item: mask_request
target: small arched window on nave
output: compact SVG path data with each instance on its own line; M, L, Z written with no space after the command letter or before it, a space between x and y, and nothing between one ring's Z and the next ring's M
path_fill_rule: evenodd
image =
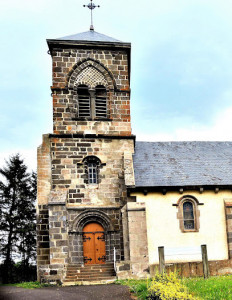
M195 223L194 210L194 206L192 202L190 201L187 201L183 202L183 215L184 229L187 230L194 230L195 228Z

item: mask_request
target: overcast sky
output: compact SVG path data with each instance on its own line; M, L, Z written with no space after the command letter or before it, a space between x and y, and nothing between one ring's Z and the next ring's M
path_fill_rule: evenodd
M131 104L133 133L137 136L137 140L160 141L191 140L232 140L232 0L149 0L145 1L131 0L94 0L102 7L94 10L94 25L96 31L132 44ZM83 4L88 4L89 0L0 0L0 61L0 100L1 104L0 117L0 166L9 155L20 152L30 168L36 169L36 148L41 142L41 134L52 132L52 100L50 95L51 77L51 58L47 53L46 38L56 38L89 30L90 14L88 8L83 8Z

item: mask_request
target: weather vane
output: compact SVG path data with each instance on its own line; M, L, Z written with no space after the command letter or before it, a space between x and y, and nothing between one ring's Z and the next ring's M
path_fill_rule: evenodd
M99 5L95 5L93 2L93 0L89 0L92 1L87 5L83 5L83 7L88 7L91 11L91 23L90 30L94 30L93 21L93 11L92 13L93 9L95 9L97 6L99 9L100 6Z

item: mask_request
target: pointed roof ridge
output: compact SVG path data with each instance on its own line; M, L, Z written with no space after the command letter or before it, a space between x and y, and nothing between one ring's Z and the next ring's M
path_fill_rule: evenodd
M59 38L57 38L57 40L74 41L80 41L105 42L111 42L124 43L121 41L113 38L97 32L93 30L89 30L89 31L84 32Z

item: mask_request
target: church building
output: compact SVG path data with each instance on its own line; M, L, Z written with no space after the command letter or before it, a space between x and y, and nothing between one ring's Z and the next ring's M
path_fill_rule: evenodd
M183 270L192 263L189 273L199 274L201 257L199 250L201 245L207 245L211 273L232 272L232 142L139 142L131 132L130 94L131 44L95 32L92 27L90 31L47 41L52 65L53 133L43 135L42 145L38 149L37 259L38 280L45 282L58 282L69 284L77 282L111 280L117 278L141 278L153 275L159 262L158 247L165 247L165 262L170 265L178 264Z

